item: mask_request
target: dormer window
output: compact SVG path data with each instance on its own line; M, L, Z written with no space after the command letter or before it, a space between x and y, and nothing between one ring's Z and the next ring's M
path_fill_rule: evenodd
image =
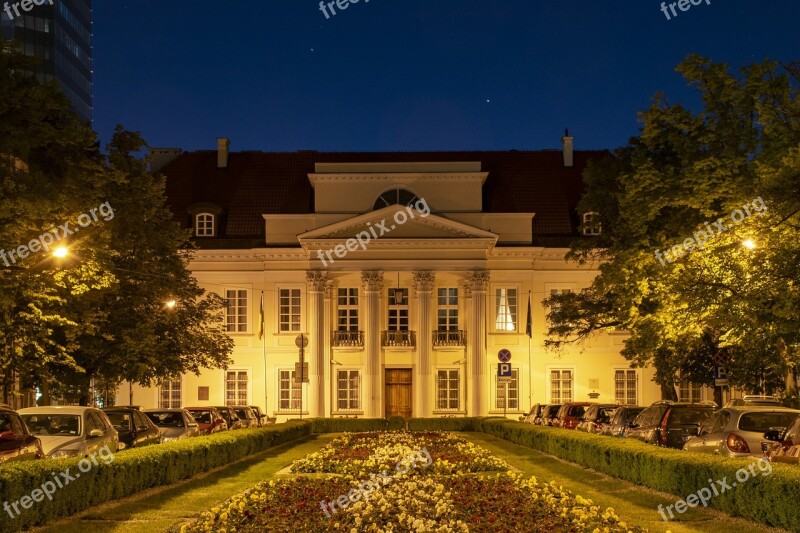
M585 236L597 236L601 235L602 229L599 213L595 212L588 212L583 214L582 221L582 234Z
M214 237L216 233L215 230L215 215L208 213L198 213L195 218L195 235L198 237Z
M373 210L378 210L390 206L398 204L408 206L414 206L412 205L420 199L414 193L405 189L394 189L385 192L378 197L373 206Z

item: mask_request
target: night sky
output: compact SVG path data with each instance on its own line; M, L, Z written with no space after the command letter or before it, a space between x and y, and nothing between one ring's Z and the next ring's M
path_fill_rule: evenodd
M638 132L637 112L646 108L657 91L696 109L698 102L674 68L688 53L695 52L736 67L768 58L787 61L800 59L799 0L710 0L667 20L656 0L575 1L553 0L361 0L327 19L314 0L94 0L94 126L105 145L116 123L143 134L150 146L214 150L216 137L231 137L233 150L292 151L365 151L559 148L565 126L575 137L576 149L616 148Z

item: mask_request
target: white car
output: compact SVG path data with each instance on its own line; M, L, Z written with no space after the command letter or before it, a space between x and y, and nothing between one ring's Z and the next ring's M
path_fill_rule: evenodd
M76 406L43 406L22 409L18 411L33 435L41 440L45 455L49 458L86 457L106 446L113 452L119 451L118 434L105 414L97 408Z

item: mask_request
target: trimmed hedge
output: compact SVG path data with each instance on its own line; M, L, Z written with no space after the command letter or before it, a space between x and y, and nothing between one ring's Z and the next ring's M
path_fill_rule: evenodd
M402 430L406 429L406 421L404 417L400 416L393 416L388 419L388 430Z
M475 424L480 419L476 417L448 417L446 418L412 418L408 420L408 429L411 431L476 431Z
M46 482L52 482L56 474L68 470L73 479L53 493L52 500L37 494L43 500L26 509L19 505L20 515L12 519L4 509L0 513L0 531L16 531L65 517L102 503L131 495L150 488L171 484L260 452L274 446L290 442L311 434L311 424L290 422L263 428L226 432L116 453L113 462L105 464L98 455L98 464L85 472L79 471L77 458L9 463L0 468L0 506L4 502L12 504L31 494Z
M541 427L505 419L475 419L475 429L502 439L541 451L615 477L657 490L673 494L682 500L705 487L711 487L711 481L727 479L729 485L736 481L736 471L758 460L757 458L735 459L657 447L630 439L621 439L547 427ZM764 477L759 469L755 468L756 475L710 500L710 505L724 512L793 531L800 531L800 468L792 465L772 464L772 474Z
M387 419L381 418L311 418L302 420L311 422L311 433L318 433L360 432L374 431L384 431L388 429L389 423Z

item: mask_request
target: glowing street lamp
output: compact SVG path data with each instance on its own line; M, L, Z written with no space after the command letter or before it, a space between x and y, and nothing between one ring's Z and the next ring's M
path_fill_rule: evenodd
M58 246L53 252L53 256L57 258L64 258L68 255L68 251L67 247L63 246Z
M752 250L756 248L757 247L756 243L752 240L751 239L747 239L742 242L743 246L748 249Z
M176 302L174 299L166 302L166 304L165 304L168 309L172 309L175 308L176 304Z

